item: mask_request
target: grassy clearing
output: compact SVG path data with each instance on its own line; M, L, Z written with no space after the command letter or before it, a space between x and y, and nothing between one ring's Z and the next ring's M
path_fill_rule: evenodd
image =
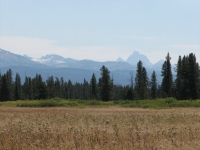
M1 149L61 149L93 150L98 149L110 150L115 149L126 149L124 150L133 149L141 150L146 149L150 150L157 149L167 150L171 149L174 150L179 149L183 150L194 149L199 149L200 145L200 108L183 108L158 110L152 109L130 108L113 107L105 108L95 108L91 107L83 109L73 108L65 108L61 107L53 108L30 108L8 107L1 107L0 112L0 141Z
M3 102L0 102L0 106L17 107L77 107L81 108L89 106L101 107L112 106L130 107L135 108L144 108L163 109L177 107L200 107L200 100L189 100L179 101L173 98L169 98L152 100L122 100L105 102L97 100L66 100L58 98L53 98L55 99L41 100L23 100Z

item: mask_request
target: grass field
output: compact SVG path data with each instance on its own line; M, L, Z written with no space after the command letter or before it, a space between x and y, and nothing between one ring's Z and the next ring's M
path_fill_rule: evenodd
M183 108L161 109L125 108L114 106L110 106L106 108L96 108L92 107L76 108L57 107L45 108L32 108L8 107L0 106L0 149L24 150L31 149L64 149L93 150L97 149L108 150L157 150L197 150L200 146L200 108Z
M145 108L162 109L178 107L182 108L184 107L188 108L189 107L196 108L200 108L200 100L177 100L173 98L169 98L150 100L120 100L110 101L106 102L98 100L73 100L69 100L57 98L51 98L53 99L39 100L22 100L12 101L0 102L0 106L13 107L71 107L82 108L90 106L101 107L114 106L118 106L130 108Z

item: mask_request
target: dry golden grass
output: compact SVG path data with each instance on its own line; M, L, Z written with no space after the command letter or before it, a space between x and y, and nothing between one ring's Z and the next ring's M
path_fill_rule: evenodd
M74 108L12 108L0 107L0 149L25 150L29 149L64 149L93 150L97 149L110 150L141 150L166 150L173 149L188 150L192 149L196 150L200 148L200 109L196 108L174 109L156 110L146 109L110 107L108 108L86 108L82 109Z

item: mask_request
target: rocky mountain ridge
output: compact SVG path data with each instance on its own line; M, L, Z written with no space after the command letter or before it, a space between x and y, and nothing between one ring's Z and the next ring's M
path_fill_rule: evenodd
M118 59L117 61L111 61L101 62L90 60L77 60L70 58L65 58L61 56L54 54L49 54L40 58L32 58L26 55L23 56L16 54L10 52L2 49L0 49L0 72L3 73L9 69L13 70L13 75L19 73L22 78L22 82L26 75L33 77L36 73L41 74L44 79L45 79L52 75L55 77L64 77L65 80L71 80L74 82L79 82L85 79L89 81L92 75L92 72L96 73L96 76L99 77L100 75L100 68L104 65L111 71L111 75L114 79L114 83L117 84L125 85L129 84L130 72L131 70L135 75L136 71L137 62L135 65L134 63L130 64L122 59ZM159 61L159 62L153 65L148 63L148 58L142 55L138 52L134 52L127 60L132 60L130 59L136 57L135 55L141 56L142 62L144 61L144 65L146 68L149 78L154 69L157 74L158 81L161 82L161 76L160 76L162 64L163 61Z

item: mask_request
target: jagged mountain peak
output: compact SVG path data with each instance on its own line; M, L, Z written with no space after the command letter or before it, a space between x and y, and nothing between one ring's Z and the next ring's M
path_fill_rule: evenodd
M125 62L120 56L117 60L117 62Z
M41 59L50 59L48 58L55 59L65 59L65 58L61 56L56 54L51 53L49 54L48 54L44 56L41 57Z
M132 65L135 65L139 62L137 61L142 61L144 66L147 67L151 67L152 65L152 64L147 57L147 56L144 55L139 53L138 51L134 51L132 55L129 56L126 62L127 62Z
M134 51L132 55L143 55L138 52L139 51Z

